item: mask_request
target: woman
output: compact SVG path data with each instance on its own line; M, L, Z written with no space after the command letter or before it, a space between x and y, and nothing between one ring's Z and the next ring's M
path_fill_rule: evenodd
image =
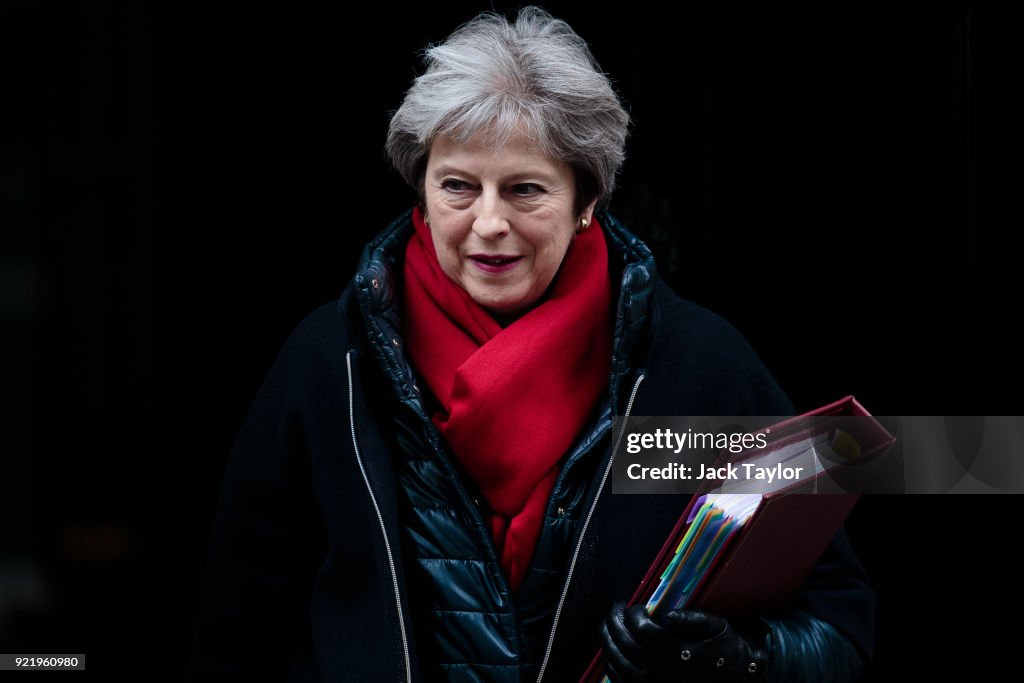
M338 302L317 310L294 331L258 395L230 458L211 548L208 580L193 660L196 668L274 673L292 680L575 681L601 646L612 677L628 680L736 679L853 680L871 651L873 596L842 532L834 540L788 611L734 622L699 612L668 613L661 624L624 605L686 503L677 496L612 496L606 481L612 453L612 415L789 415L793 407L746 343L720 318L675 296L656 276L651 252L605 210L623 157L628 116L582 40L567 24L528 7L512 22L493 14L482 15L427 52L427 71L416 79L392 120L386 149L397 170L419 194L419 204L396 219L366 247L357 274Z

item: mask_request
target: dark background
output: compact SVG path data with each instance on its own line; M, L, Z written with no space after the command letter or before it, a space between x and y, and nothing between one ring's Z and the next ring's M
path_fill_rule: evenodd
M415 53L487 5L458 2L352 8L206 3L196 13L129 2L52 5L25 1L0 4L4 115L0 148L0 652L85 652L92 671L119 671L157 656L168 671L182 669L200 588L211 517L227 453L249 403L287 334L306 313L341 294L365 241L413 200L382 156L388 118L419 67ZM565 2L546 5L587 39L633 115L634 126L613 211L653 246L664 277L682 294L726 316L747 337L802 411L853 393L876 415L1022 414L1017 297L1021 258L1000 236L1021 226L996 209L1005 191L1020 191L979 158L1004 153L1007 140L993 123L1020 79L984 88L985 65L1004 65L1001 43L984 39L997 22L958 3L803 12L716 13L697 8L671 19L653 3L631 2L603 11ZM1006 556L1020 497L865 496L847 523L850 535L879 592L876 662L870 680L968 676L1015 667L1014 634L993 621L1020 611L1016 574Z

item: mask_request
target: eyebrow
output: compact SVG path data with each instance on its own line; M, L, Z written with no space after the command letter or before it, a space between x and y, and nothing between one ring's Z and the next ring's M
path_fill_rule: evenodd
M537 169L528 169L528 170L512 173L502 178L503 182L511 182L516 180L529 179L534 179L543 181L549 184L553 184L555 180L551 174ZM474 174L452 165L443 164L434 170L434 176L437 177L449 174L458 175L468 177L475 177Z

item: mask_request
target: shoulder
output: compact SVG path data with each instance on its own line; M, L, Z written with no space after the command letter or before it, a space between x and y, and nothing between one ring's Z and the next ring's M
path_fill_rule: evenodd
M723 317L693 302L680 297L658 277L654 289L654 305L648 362L648 371L674 380L682 414L760 415L788 415L793 413L792 404L748 341Z
M694 302L680 297L659 277L654 286L654 330L653 346L670 344L675 352L690 355L699 355L701 360L707 362L734 362L738 360L750 362L753 351L746 339L725 318ZM686 344L679 343L685 339Z
M275 362L275 369L287 371L294 379L310 373L331 375L344 371L346 353L358 345L360 336L355 326L359 325L360 318L351 285L338 299L321 305L303 317L288 336Z

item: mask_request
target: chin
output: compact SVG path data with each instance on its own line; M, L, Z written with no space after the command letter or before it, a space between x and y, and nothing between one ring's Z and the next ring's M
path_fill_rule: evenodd
M478 304L492 313L504 315L509 315L528 307L522 303L522 297L502 296L495 296L491 293L482 292L479 296L470 291L471 298Z

